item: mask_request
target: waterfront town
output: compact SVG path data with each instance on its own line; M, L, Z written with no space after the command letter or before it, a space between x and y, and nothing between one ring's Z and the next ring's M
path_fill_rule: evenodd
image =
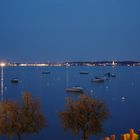
M9 62L6 63L5 61L5 66L140 66L140 62L138 61L86 61L88 62L84 61L86 62L78 61L80 62L52 62L36 63L25 63Z

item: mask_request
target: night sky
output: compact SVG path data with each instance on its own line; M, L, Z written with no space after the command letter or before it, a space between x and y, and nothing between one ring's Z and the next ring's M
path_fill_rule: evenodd
M111 60L140 60L140 0L0 0L0 60L8 61L13 62L36 62L59 61L78 61Z

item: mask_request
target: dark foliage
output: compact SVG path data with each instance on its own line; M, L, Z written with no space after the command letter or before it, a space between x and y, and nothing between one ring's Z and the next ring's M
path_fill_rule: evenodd
M21 140L21 135L23 134L27 134L36 133L46 126L46 123L44 115L41 113L40 108L40 103L38 99L34 99L31 94L27 93L24 93L22 97L22 104L19 104L13 101L6 101L0 102L0 134L4 135L11 136L17 135L19 140Z
M81 131L82 131L83 135L82 138L83 140L87 140L91 135L96 135L104 130L102 126L103 122L107 119L109 114L108 111L107 107L105 103L99 100L95 99L93 99L89 96L85 95L80 95L82 96L79 96L78 100L73 100L71 97L67 99L66 107L64 111L60 112L60 118L64 127L64 129L71 129L71 131L75 134L76 134Z

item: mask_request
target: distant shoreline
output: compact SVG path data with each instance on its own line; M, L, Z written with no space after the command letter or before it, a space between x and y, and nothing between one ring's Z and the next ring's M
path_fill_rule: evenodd
M80 61L82 62L78 61L80 62L57 62L41 63L5 63L5 66L140 66L140 61L90 61L84 62Z

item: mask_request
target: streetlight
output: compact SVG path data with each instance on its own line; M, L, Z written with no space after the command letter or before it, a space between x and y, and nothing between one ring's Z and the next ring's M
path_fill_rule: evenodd
M0 65L2 68L7 65L3 62L1 62Z

